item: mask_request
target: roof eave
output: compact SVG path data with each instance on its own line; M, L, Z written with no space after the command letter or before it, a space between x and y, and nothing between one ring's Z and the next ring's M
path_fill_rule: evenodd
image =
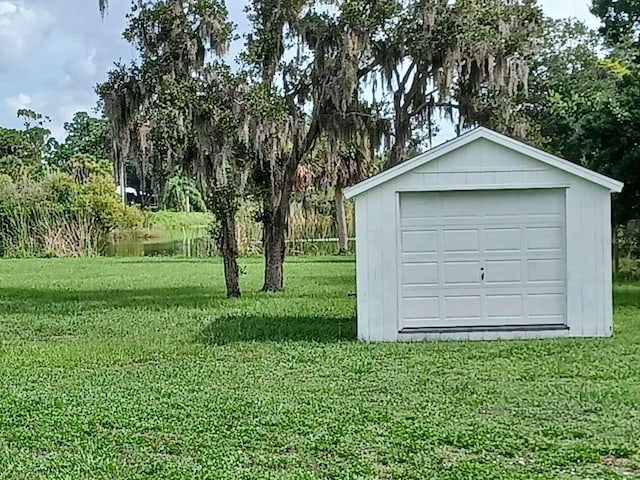
M527 156L547 164L553 167L606 188L614 193L620 193L624 187L623 183L610 178L593 171L540 150L534 147L483 127L478 127L429 151L366 180L346 189L343 194L348 199L358 196L419 166L430 162L446 154L480 138L484 138L503 146L522 153Z

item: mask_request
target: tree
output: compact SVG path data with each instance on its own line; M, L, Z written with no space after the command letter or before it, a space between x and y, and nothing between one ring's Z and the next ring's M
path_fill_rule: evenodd
M631 53L636 63L640 62L640 53L637 48L640 47L638 32L640 29L640 3L636 0L592 0L591 12L602 20L602 24L600 30L608 44L613 47L625 46Z
M202 191L206 193L207 206L213 212L215 220L214 236L223 258L226 284L228 297L241 297L239 281L240 269L237 261L239 254L236 226L236 216L242 199L247 195L251 166L252 156L247 146L249 142L247 137L255 120L252 113L260 96L255 93L244 73L233 74L227 65L216 64L207 67L200 78L198 89L199 94L194 105L194 123L196 143L199 151L198 162L194 167L199 179Z
M35 152L37 152L38 158L42 163L47 160L57 147L57 142L51 136L51 131L44 126L52 121L47 116L29 109L19 109L17 112L17 117L23 119L24 128L23 132Z
M603 51L602 41L596 32L591 30L582 23L574 20L555 20L547 19L545 23L545 32L543 46L536 60L532 63L528 99L522 99L523 109L535 134L531 138L538 146L550 152L577 163L584 163L588 152L585 141L585 128L591 120L592 113L599 110L602 104L617 96L617 83L619 76L612 68L611 60L602 60L597 53Z
M235 105L226 103L229 97L219 93L233 94L230 75L211 75L216 70L207 68L209 57L225 54L232 32L232 26L227 20L227 12L222 3L216 0L159 0L134 5L124 37L140 51L140 63L129 66L119 65L110 74L108 81L98 88L110 122L116 157L121 169L127 156L136 158L143 173L146 162L150 160L155 193L163 200L167 198L166 189L170 177L180 172L199 177L199 184L221 227L221 235L216 235L224 260L228 297L240 297L235 224L237 182L227 180L235 177L237 164L228 154L234 145L234 135L226 135L234 126L223 123L225 119L233 119ZM231 167L230 176L224 173Z
M94 179L97 178L108 179L112 180L111 169L110 163L106 160L102 159L96 159L94 156L82 153L74 154L66 166L66 173L70 175L79 185L86 185Z
M491 0L483 2L472 0L460 0L453 2L445 0L413 0L402 2L389 2L388 12L394 12L384 26L382 35L372 30L368 63L360 67L368 72L374 98L378 97L378 87L382 87L382 101L391 105L392 139L386 167L395 166L405 159L406 150L417 132L427 129L431 138L435 113L441 112L452 121L457 110L460 128L482 122L518 137L526 136L526 126L516 121L512 99L522 90L526 90L529 63L536 51L541 30L541 11L532 0Z
M282 114L275 121L256 124L251 147L256 154L254 177L262 203L263 240L265 255L265 274L263 291L281 291L284 287L283 269L290 204L299 166L310 155L319 137L326 138L329 152L338 152L346 145L376 146L382 134L378 115L363 113L360 83L365 73L360 71L360 64L369 46L370 36L376 35L385 16L386 2L341 2L289 0L253 0L247 9L254 30L248 37L245 59L254 69L267 97L271 97L270 106ZM292 60L284 59L288 44L298 44L297 54Z
M540 10L530 1L492 0L481 4L475 1L383 0L355 1L253 0L247 9L254 30L248 37L246 58L265 87L283 98L288 125L275 136L280 146L257 162L256 180L262 185L265 258L265 291L277 291L283 288L283 265L289 204L297 168L311 152L320 137L327 138L329 152L339 152L350 145L357 145L371 156L389 129L382 117L391 109L393 141L390 150L388 166L401 162L416 130L432 126L432 117L438 109L452 110L453 98L465 124L473 123L489 99L514 96L520 87L526 85L527 63L534 51L539 29ZM375 109L367 109L363 89L367 81L371 85ZM385 98L377 99L377 85L382 85ZM493 109L508 114L507 109Z
M167 181L186 163L193 163L196 154L190 120L191 114L191 100L195 94L193 77L204 65L208 54L221 54L226 51L231 33L231 26L226 19L226 8L216 0L160 0L135 4L124 37L140 51L140 64L118 65L110 72L108 81L98 87L112 131L115 159L121 172L128 156L135 157L142 173L146 171L145 164L150 161L153 189L160 200L166 198Z
M50 161L54 165L60 168L65 168L71 159L76 155L82 154L89 155L101 160L106 160L110 158L111 154L109 132L109 128L106 120L92 117L86 112L76 112L71 122L65 122L64 128L67 133L64 143L58 146Z
M31 110L18 110L18 116L24 119L24 130L0 128L0 172L9 175L15 180L22 178L33 172L47 161L56 147L56 143L50 136L50 131L43 126L48 118Z
M637 67L618 58L627 56L620 49L606 50L602 43L603 39L579 22L569 20L547 21L544 47L533 67L528 102L523 109L538 134L531 139L541 147L564 158L602 173L625 181L624 191L613 198L614 241L619 227L640 216L640 178L637 167L640 151L636 144L640 139L635 133L639 127L636 112L640 105L640 73ZM618 249L614 242L615 265L618 270Z
M37 166L40 160L38 151L34 147L24 132L11 129L0 128L0 173L11 176L15 180L25 177L29 170Z

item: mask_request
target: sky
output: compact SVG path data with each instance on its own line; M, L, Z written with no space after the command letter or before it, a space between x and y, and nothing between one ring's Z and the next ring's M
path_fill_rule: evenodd
M98 10L98 0L0 0L0 126L17 128L21 125L15 114L19 108L28 108L49 116L51 120L49 127L56 138L63 140L65 136L63 125L78 111L92 111L96 104L95 85L105 80L107 72L117 60L129 61L135 54L134 50L121 38L130 4L130 0L110 0L109 14L102 19ZM546 14L556 18L572 16L584 21L591 27L598 27L598 20L589 13L588 6L591 0L539 0ZM227 0L231 20L238 25L239 33L247 30L247 22L243 12L245 0ZM237 51L238 46L229 53L233 57Z

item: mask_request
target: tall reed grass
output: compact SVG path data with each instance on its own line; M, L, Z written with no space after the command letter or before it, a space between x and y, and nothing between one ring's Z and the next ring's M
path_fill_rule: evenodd
M11 209L3 211L0 217L0 256L9 257L52 256L68 256L77 257L96 256L101 253L108 240L108 233L97 227L94 220L79 212L75 213L61 212L45 206L21 205L14 205Z

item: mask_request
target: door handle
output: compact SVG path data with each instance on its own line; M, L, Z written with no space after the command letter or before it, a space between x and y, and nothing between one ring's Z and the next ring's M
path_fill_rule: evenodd
M481 280L484 281L485 275L484 268L481 268Z

